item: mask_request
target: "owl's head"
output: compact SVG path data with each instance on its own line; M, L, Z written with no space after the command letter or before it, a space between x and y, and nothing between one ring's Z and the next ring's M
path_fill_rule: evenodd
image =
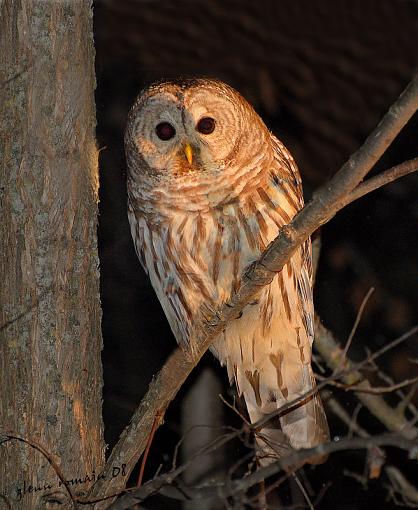
M134 167L137 177L145 177L159 181L188 183L221 175L226 172L233 172L253 158L259 159L269 133L264 124L246 100L236 91L229 86L219 81L206 79L195 79L154 84L142 92L131 109L125 136L125 142L129 169L131 173Z

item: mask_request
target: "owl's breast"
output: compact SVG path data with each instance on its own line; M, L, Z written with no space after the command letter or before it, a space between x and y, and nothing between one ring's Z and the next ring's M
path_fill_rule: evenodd
M242 271L257 258L267 245L277 234L278 228L273 211L267 211L267 205L252 200L244 202L235 201L224 207L205 212L199 211L182 211L176 208L155 220L155 215L129 213L132 233L138 255L148 274L176 337L179 343L188 342L197 313L203 310L212 310L229 299L238 286Z

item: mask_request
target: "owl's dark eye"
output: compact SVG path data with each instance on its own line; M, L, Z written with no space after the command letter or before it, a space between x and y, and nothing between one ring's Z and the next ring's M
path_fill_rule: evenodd
M205 134L205 135L210 134L214 131L215 127L215 123L216 124L214 119L210 117L202 117L197 124L196 128L200 133Z
M167 122L161 122L156 126L155 130L157 135L160 139L165 141L169 140L175 136L176 132L176 131L173 125Z

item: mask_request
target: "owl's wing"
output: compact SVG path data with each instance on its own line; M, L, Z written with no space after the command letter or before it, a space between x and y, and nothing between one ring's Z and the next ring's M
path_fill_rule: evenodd
M315 388L315 381L311 366L311 347L314 335L314 315L312 289L311 245L309 239L296 252L270 285L262 291L258 304L245 307L241 320L228 325L225 337L227 346L225 356L229 371L236 381L240 392L244 395L250 417L253 423ZM283 431L289 439L291 446L297 448L314 446L328 439L328 427L319 394L313 394L300 403L281 415L277 423L263 428L257 440L267 463L270 455L282 456L287 447L283 439ZM303 199L299 172L292 158L280 141L273 137L275 157L270 169L271 181L264 190L275 206L274 223L270 222L269 200L257 203L258 211L267 221L268 243L276 237L278 228L289 222L303 205Z
M296 273L297 277L297 290L299 298L298 303L301 308L302 319L307 333L312 344L314 337L314 319L313 290L312 245L309 238L301 247L301 264ZM302 183L299 170L287 148L283 145L279 139L272 135L273 148L275 152L275 167L272 171L273 175L283 175L282 168L286 170L284 174L286 177L282 178L287 193L293 203L294 209L292 216L298 212L304 205Z
M217 295L215 287L209 280L207 267L202 256L198 256L199 247L205 246L205 237L202 233L202 228L206 230L213 229L213 224L202 226L189 215L172 215L172 221L162 224L155 224L148 222L143 212L130 197L128 204L128 215L136 252L143 268L148 275L152 285L166 316L172 331L179 345L186 351L192 352L196 346L191 342L193 327L197 311L214 305Z
M289 262L293 267L293 273L295 277L296 296L296 307L303 326L297 330L297 345L304 343L303 337L309 344L309 348L301 349L299 382L296 381L294 396L301 392L305 393L315 388L316 383L311 366L311 348L314 337L313 275L312 262L312 246L309 238L297 251ZM329 431L326 417L319 394L315 393L303 403L290 412L280 417L281 429L285 431L292 444L297 447L305 447L314 446L329 439ZM298 212L304 205L302 185L299 171L292 157L285 147L277 138L273 137L276 161L279 169L284 167L287 171L288 179L284 184L288 195L288 200L294 203L294 212L292 216ZM322 462L324 458L315 460ZM300 390L296 390L299 385Z
M145 226L139 221L137 217L133 206L130 199L128 202L128 218L130 226L132 238L134 243L135 250L142 267L148 276L148 269L146 264L145 253L144 237L145 233Z

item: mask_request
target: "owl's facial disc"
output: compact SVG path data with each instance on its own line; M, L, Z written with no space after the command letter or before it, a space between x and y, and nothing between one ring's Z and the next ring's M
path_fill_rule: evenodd
M150 89L149 95L145 95L142 101L137 106L129 127L129 133L134 144L148 166L150 173L159 179L178 179L184 177L191 179L199 179L210 174L219 174L235 164L239 147L246 144L249 121L245 114L249 106L244 107L237 94L233 91L210 82L203 84L199 83L195 86L184 88L168 83Z

